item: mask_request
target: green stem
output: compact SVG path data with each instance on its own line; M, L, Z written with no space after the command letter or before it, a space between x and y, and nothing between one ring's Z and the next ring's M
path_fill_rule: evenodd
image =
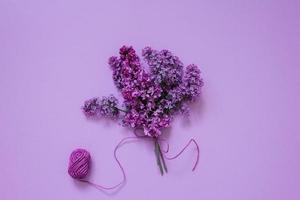
M158 164L161 174L162 176L164 172L163 173L163 169L160 158L160 151L159 147L160 149L159 144L157 140L158 139L154 139L155 147L155 151L154 149L157 161L157 166Z
M159 152L161 160L162 160L163 166L166 173L168 172L164 157L161 150L159 142L157 140L158 148Z
M117 108L119 111L127 113L127 111L119 108Z

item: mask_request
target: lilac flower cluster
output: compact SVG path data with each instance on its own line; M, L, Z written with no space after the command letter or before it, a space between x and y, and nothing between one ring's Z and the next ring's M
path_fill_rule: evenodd
M143 49L142 54L144 58L150 67L151 72L153 80L162 87L168 89L170 89L176 87L182 82L183 68L183 63L179 60L177 56L173 56L171 52L167 50L158 51L153 49L149 47L147 47Z
M119 115L119 110L117 106L118 102L118 100L112 95L108 97L97 98L93 98L86 101L85 102L83 108L83 110L86 116L89 117L102 117L117 118Z
M186 111L187 103L195 100L200 94L200 90L203 84L203 82L200 76L200 71L196 65L188 65L184 73L183 64L178 57L173 55L170 51L166 50L158 51L146 46L142 51L142 55L144 59L149 66L149 72L142 67L140 59L132 47L123 46L120 50L118 58L114 56L109 59L109 64L113 72L113 79L116 86L121 93L124 99L124 109L119 109L117 103L117 99L112 96L108 98L104 98L100 100L96 98L86 101L82 111L88 116L102 116L115 117L119 116L119 111L123 111L125 115L120 115L125 126L129 126L133 128L143 129L145 135L152 137L157 137L162 134L162 129L170 126L170 122L177 111Z

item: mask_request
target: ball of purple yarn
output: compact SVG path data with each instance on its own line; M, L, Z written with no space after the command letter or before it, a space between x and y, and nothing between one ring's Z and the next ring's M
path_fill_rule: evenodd
M87 150L83 149L75 149L71 154L69 160L68 172L71 177L75 179L81 179L86 177L89 171L90 163L90 154Z

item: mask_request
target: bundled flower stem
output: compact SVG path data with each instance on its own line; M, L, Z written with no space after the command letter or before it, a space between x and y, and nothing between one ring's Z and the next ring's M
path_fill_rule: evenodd
M157 161L157 163L159 167L161 174L162 175L165 173L163 172L167 173L168 172L164 157L162 153L160 145L156 137L154 140L155 151L154 149Z
M200 69L194 64L188 65L185 69L182 62L168 50L155 50L150 47L145 47L142 51L142 55L146 65L148 65L148 70L142 66L140 59L132 47L124 46L120 48L119 57L114 56L110 58L108 62L113 72L113 80L117 88L123 96L123 105L119 106L117 98L112 95L108 97L96 98L90 99L84 102L83 110L86 116L91 118L106 117L113 119L121 119L123 125L135 129L139 129L143 130L143 136L153 138L154 142L154 149L157 161L161 174L167 173L167 169L164 157L158 140L163 133L163 129L169 127L174 116L179 113L184 114L188 114L188 104L196 100L200 95L203 82L200 76Z

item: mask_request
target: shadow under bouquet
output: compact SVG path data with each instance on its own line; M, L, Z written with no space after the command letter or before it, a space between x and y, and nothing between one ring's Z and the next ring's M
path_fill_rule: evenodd
M161 173L167 172L167 167L165 162L165 158L172 159L178 157L190 143L196 144L198 153L197 161L193 169L194 170L198 162L199 156L199 148L195 140L191 139L188 144L184 147L180 153L172 158L164 156L163 151L159 142L165 128L169 127L173 118L177 114L188 114L188 105L199 97L203 83L199 69L195 64L188 65L185 69L182 62L168 50L155 50L150 47L145 47L142 51L142 55L144 62L138 57L134 49L130 46L124 46L120 48L119 57L110 57L108 62L113 73L114 84L120 92L123 98L123 103L119 105L118 99L112 95L100 98L93 98L84 102L83 111L87 117L92 118L106 117L113 119L120 119L123 125L132 128L137 137L149 138L153 140L156 159Z

